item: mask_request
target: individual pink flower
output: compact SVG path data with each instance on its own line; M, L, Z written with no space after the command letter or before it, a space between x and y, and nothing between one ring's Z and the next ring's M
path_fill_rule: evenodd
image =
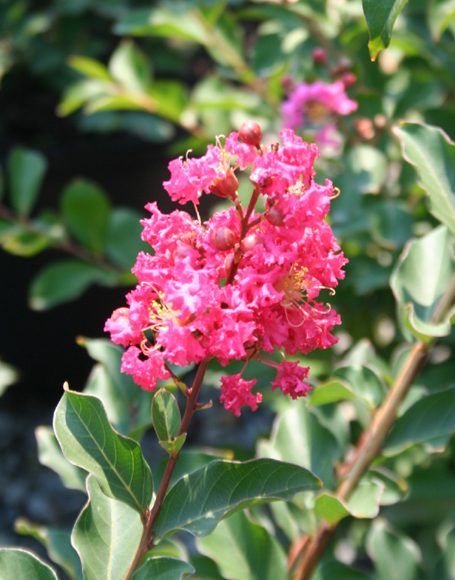
M133 375L135 382L145 390L154 391L158 379L165 379L170 378L170 374L164 366L164 357L157 349L151 349L145 357L140 349L134 346L130 346L124 353L122 357L121 370L124 373Z
M256 383L256 379L248 380L241 379L241 373L236 374L222 377L221 382L221 395L220 400L223 404L225 408L233 413L237 416L240 416L242 406L249 406L252 411L256 411L259 403L263 402L261 393L254 394L250 392Z
M331 83L326 83L322 81L318 81L311 83L299 83L289 95L286 101L282 104L281 111L283 119L283 126L295 130L308 130L313 131L316 142L321 145L339 146L340 139L337 134L335 122L337 115L347 115L355 111L358 106L357 102L349 98L346 92L346 85L341 79Z
M297 397L306 396L311 389L310 385L305 380L307 379L309 371L309 367L302 367L297 362L283 361L277 367L277 374L275 379L272 383L272 390L278 388L282 390L285 395L290 395L292 399L296 399Z

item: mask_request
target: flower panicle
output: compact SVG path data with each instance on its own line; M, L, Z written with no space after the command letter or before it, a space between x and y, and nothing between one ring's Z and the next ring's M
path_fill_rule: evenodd
M276 368L276 377L271 386L294 398L306 395L310 389L308 379L309 369L294 361L275 362L265 355L280 351L292 356L330 347L336 342L332 329L342 321L334 309L318 299L322 288L332 292L344 275L343 266L347 262L326 219L335 190L329 179L322 185L314 180L314 162L319 153L317 146L305 142L289 128L281 131L279 142L266 146L260 142L262 134L260 126L252 122L210 145L203 156L173 159L169 164L170 178L162 184L172 199L181 204L190 202L197 206L202 194L221 196L232 202L231 206L216 213L206 221L201 221L180 210L162 214L155 202L146 205L151 217L142 220L142 239L150 245L152 251L139 253L133 271L138 281L137 286L126 296L127 305L115 310L104 326L113 342L126 347L122 361L122 371L131 375L137 384L145 389L154 390L158 381L170 378L169 365L184 366L215 358L225 367L234 361L244 361L242 372L225 375L221 381L221 401L227 409L238 416L245 405L255 411L262 400L262 392L253 392L257 381L243 377L251 360L257 359ZM247 208L241 206L237 193L238 178L243 172L248 172L252 190L250 203ZM260 211L255 205L260 197L263 201Z

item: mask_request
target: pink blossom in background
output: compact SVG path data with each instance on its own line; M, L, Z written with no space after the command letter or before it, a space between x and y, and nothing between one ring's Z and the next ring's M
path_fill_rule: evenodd
M326 83L322 81L318 81L311 83L301 83L296 86L289 95L287 100L282 104L281 111L284 127L295 131L309 129L313 131L315 140L319 145L328 145L336 148L340 143L340 138L337 134L335 121L337 115L348 115L356 110L358 106L357 102L349 98L346 92L346 85L341 79L331 83Z
M203 156L171 161L169 167L171 175L164 185L172 198L180 203L187 201L197 204L202 193L220 195L233 202L229 208L218 212L203 223L180 210L163 215L155 202L146 206L151 216L142 220L143 240L151 246L151 252L139 252L133 271L137 278L137 286L127 296L127 305L115 310L105 327L114 342L125 347L121 371L130 374L143 389L154 390L158 380L170 378L169 364L184 366L215 358L225 367L233 361L243 361L243 371L232 375L228 369L221 381L221 403L237 416L245 405L254 411L262 400L261 392L253 392L257 381L245 379L249 361L256 359L278 369L272 387L294 398L306 395L309 389L307 378L309 369L295 361L278 363L266 355L278 352L290 355L306 354L317 348L328 348L337 341L332 332L341 319L329 304L318 299L322 290L335 288L344 275L343 268L346 260L326 220L334 185L327 179L322 185L314 181L314 162L319 152L316 145L306 143L289 128L280 132L280 141L266 147L255 142L255 127L249 124L249 142L242 139L242 130L227 135L224 144L210 145ZM247 170L251 184L251 201L248 208L242 207L236 191L238 173ZM262 211L255 207L260 196Z

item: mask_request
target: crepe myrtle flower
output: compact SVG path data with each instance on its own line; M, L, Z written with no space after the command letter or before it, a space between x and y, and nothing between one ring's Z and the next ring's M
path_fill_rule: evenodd
M142 220L142 239L151 246L151 252L139 252L133 270L138 284L126 297L127 304L114 311L105 326L113 342L125 346L121 367L142 389L155 390L158 381L174 377L170 365L185 366L216 358L227 371L221 380L221 401L226 409L238 416L245 405L254 411L262 401L262 393L256 391L256 380L243 377L250 361L257 360L276 369L272 387L295 399L306 395L310 388L308 381L309 368L296 361L284 360L285 356L304 355L318 348L326 349L336 342L332 329L342 321L334 309L319 296L323 289L333 293L344 272L345 258L326 219L334 193L333 183L326 179L323 184L314 181L314 162L319 153L318 146L305 142L289 128L282 130L277 141L266 146L262 144L261 129L257 123L247 123L224 138L218 138L200 158L188 156L170 161L170 176L163 186L174 201L183 204L190 202L196 207L196 219L180 209L164 215L154 201L145 205L150 216ZM205 221L200 220L197 207L202 194L223 197L231 204ZM251 196L245 208L237 195L238 176L245 171L251 184ZM232 361L243 361L242 371L233 374L227 368ZM283 361L276 362L276 353L281 353Z
M346 73L342 78L331 83L320 81L309 83L298 83L291 91L281 107L283 126L298 131L304 131L312 135L318 145L325 148L330 147L338 149L342 142L336 128L337 117L348 115L356 110L358 106L357 102L349 98L346 92L346 87L352 85L355 81L355 76L351 73Z

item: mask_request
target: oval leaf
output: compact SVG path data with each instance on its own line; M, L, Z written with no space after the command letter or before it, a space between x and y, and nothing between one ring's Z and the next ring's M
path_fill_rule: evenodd
M31 308L35 310L45 310L77 298L89 287L95 283L101 283L106 285L110 285L117 280L117 275L104 270L100 267L77 260L68 259L52 263L41 270L32 282L29 292L29 303Z
M124 88L132 92L145 93L149 88L151 84L151 77L150 66L144 54L129 40L124 40L114 52L109 63L109 70L115 80Z
M152 411L153 425L159 440L162 441L169 441L173 439L177 436L180 427L181 419L180 411L174 395L165 389L159 389L153 397L152 406Z
M138 443L115 432L109 423L101 401L94 397L79 393L66 391L56 409L54 416L54 430L65 457L73 463L86 470L95 476L103 492L108 496L126 503L142 514L147 507L152 497L153 487L151 471L144 459Z
M51 428L46 426L39 426L35 432L37 443L39 460L41 464L51 469L58 474L63 483L67 488L79 490L85 492L86 473L68 461L64 456L53 432Z
M368 45L372 62L375 61L378 54L389 45L391 38L392 30L396 20L407 2L407 0L362 0L364 14L367 22L370 39Z
M38 152L22 148L15 148L10 155L8 161L11 205L20 215L26 215L30 213L34 206L47 168L47 163L44 157Z
M445 320L440 320L437 324L432 320L440 299L446 291L455 272L455 264L450 249L453 239L445 226L440 226L425 236L417 240L411 240L406 246L391 276L390 283L393 292L398 303L398 308L402 331L409 340L415 335L420 340L434 336L444 336L450 333L449 314Z
M28 578L35 580L57 580L57 576L53 570L36 556L30 552L15 548L0 548L0 577L3 580L15 580Z
M455 234L455 143L439 128L423 124L413 123L403 123L393 131L399 138L404 159L414 166L421 185L429 197L430 210L437 219L448 227L453 234Z
M112 499L103 494L95 478L89 477L87 481L87 488L89 500L77 520L72 535L72 542L81 558L84 580L98 580L102 578L108 580L114 580L125 577L137 551L143 531L140 515L123 502Z
M321 481L310 472L300 466L268 459L259 459L242 463L225 461L214 461L204 468L195 471L179 480L171 489L165 499L154 529L157 536L163 536L172 531L182 529L196 535L205 535L211 532L221 520L232 511L259 502L289 499L298 492L319 489Z
M105 245L107 235L110 209L110 204L103 190L93 183L83 180L75 180L68 185L63 191L61 201L61 209L64 222L73 236L82 244L90 250L96 253L100 253L103 249Z
M132 580L149 580L153 578L153 580L175 580L180 579L187 575L191 575L195 573L194 569L190 564L175 558L167 557L157 557L148 559L140 568L135 571L132 577Z
M263 580L287 580L288 576L286 562L286 557L282 547L274 537L262 526L252 522L243 512L237 512L221 522L209 536L197 539L198 550L215 561L224 578L251 579L255 578Z
M395 423L389 436L386 441L384 451L386 455L392 455L413 444L425 443L455 433L455 387L447 390L428 395L422 398L409 408Z

